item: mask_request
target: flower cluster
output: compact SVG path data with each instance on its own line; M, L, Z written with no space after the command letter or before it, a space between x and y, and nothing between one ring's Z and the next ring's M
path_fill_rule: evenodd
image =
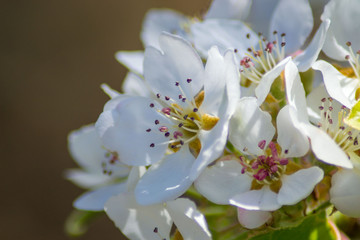
M356 218L360 217L360 148L358 136L360 132L360 35L357 31L360 27L360 0L309 1L305 0L278 0L270 1L248 0L214 0L207 13L200 18L192 18L170 10L152 10L145 16L141 37L146 51L121 51L116 54L117 60L129 69L121 93L104 84L102 88L110 98L96 122L69 134L69 150L82 169L68 170L67 178L88 191L75 200L74 207L83 211L104 211L125 236L134 240L187 239L230 239L232 235L245 239L294 226L316 214L327 210L325 217L337 213ZM333 224L332 231L339 231Z

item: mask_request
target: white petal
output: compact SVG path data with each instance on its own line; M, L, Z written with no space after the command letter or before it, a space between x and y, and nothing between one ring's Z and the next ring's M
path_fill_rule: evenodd
M325 84L320 84L320 85L311 91L307 97L308 110L309 118L310 116L310 121L314 123L315 126L319 121L320 123L321 118L320 114L321 112L319 108L322 104L321 100L326 97L326 99L330 97L324 85ZM338 119L338 114L337 114L341 109L343 105L338 102L339 101L334 100L332 103L333 110L332 111L333 113L337 113L330 116L332 117L334 123L337 123Z
M272 84L276 78L280 76L281 72L284 70L285 66L291 59L291 57L287 57L280 62L271 70L264 75L261 80L259 84L256 88L255 90L255 94L258 99L258 105L260 106L264 101L270 91Z
M162 204L147 206L138 205L132 192L128 193L125 193L112 198L106 203L105 208L106 213L115 224L122 232L127 237L132 240L150 240L169 239L169 236L172 224L170 216ZM156 227L159 234L153 232Z
M151 166L141 179L135 189L135 193L138 204L146 205L163 202L175 199L181 195L191 186L192 182L189 177L190 170L192 165L195 160L193 156L185 145L181 150L165 157L163 161L156 165Z
M349 170L342 169L333 175L332 180L332 185L330 191L330 200L333 205L341 212L351 217L356 217L356 218L360 217L360 174L359 169Z
M319 60L312 65L313 69L321 71L323 75L324 82L327 90L330 96L338 101L346 107L351 108L356 103L355 96L355 91L357 88L359 80L350 78L348 78L341 73L334 67L330 64L322 60Z
M166 202L166 207L174 223L180 232L184 240L211 240L211 234L208 229L206 221L204 217L201 212L196 209L196 205L188 199L178 198L177 200Z
M313 27L313 20L312 11L310 6L308 0L280 0L278 3L276 8L273 13L270 24L270 33L276 30L279 34L286 33L286 48L285 48L287 55L291 54L300 49L311 32ZM293 27L296 26L296 28Z
M105 160L106 150L102 148L102 144L93 124L91 125L85 126L77 130L70 133L68 137L68 145L70 153L75 161L83 168L91 172L96 172L101 173L102 171L101 162Z
M111 178L110 176L106 175L101 172L91 173L76 169L70 169L65 172L65 174L66 178L78 186L84 188L91 188L99 186L104 184L108 182Z
M248 48L254 46L258 45L258 38L256 33L255 33L248 27L243 23L239 21L234 20L220 19L209 19L202 22L198 22L191 25L191 31L194 36L194 41L196 48L200 51L203 56L207 56L208 50L214 45L218 46L222 53L229 48L237 49L238 56L242 56L246 53ZM245 38L248 33L250 34L250 38Z
M344 1L331 1L326 5L322 19L326 18L330 18L331 21L331 25L329 30L331 34L327 37L326 43L323 50L328 56L337 60L344 60L345 55L347 55L348 48L345 43L348 41L352 42L352 49L356 51L360 49L360 38L359 34L354 30L360 28L360 2L357 0L346 0Z
M188 42L177 36L163 33L160 37L160 46L163 53L156 49L150 47L146 49L144 63L144 77L155 94L159 93L163 96L167 96L173 99L178 99L179 94L182 94L179 89L174 83L179 82L180 87L182 88L187 99L191 99L199 92L203 85L203 73L204 69L202 61L196 52ZM192 79L191 84L187 83L187 79ZM183 102L179 101L179 105Z
M137 184L140 179L144 174L146 171L146 167L142 166L137 167L137 166L133 167L132 167L127 180L126 182L127 188L127 192L134 191L134 190Z
M276 210L280 208L281 206L277 201L277 194L271 191L269 187L268 186L264 186L259 190L252 190L235 196L230 199L230 204L242 208L249 210L275 211Z
M136 96L150 97L151 95L149 88L146 83L142 78L135 74L131 72L128 72L123 82L122 88L125 94Z
M250 97L245 97L240 100L237 105L236 111L230 121L229 140L235 147L241 151L246 147L250 153L257 155L261 155L263 151L258 147L258 143L263 140L265 140L267 145L271 141L275 133L275 129L271 121L271 117L269 113L263 111L257 106L257 102L256 98Z
M277 130L278 136L277 141L280 145L283 151L288 150L286 157L299 157L303 156L308 152L309 148L309 141L307 137L297 126L296 122L292 121L291 114L290 112L292 111L292 114L296 114L296 112L291 106L287 105L282 108L278 114L277 119Z
M316 184L318 184L323 178L324 172L318 167L312 167L307 169L302 169L290 175L286 175L282 176L282 185L280 190L278 194L278 202L283 205L293 205L297 203L308 196L313 190Z
M266 223L272 216L270 212L266 211L246 210L247 209L237 208L238 215L238 220L243 227L250 229L254 229L259 227Z
M271 32L269 32L269 27L271 18L277 5L279 1L280 0L253 0L249 15L247 19L247 22L254 31L258 33L259 32L263 34L265 36L270 36Z
M304 125L303 128L306 133L310 139L311 143L312 150L315 155L318 159L323 161L329 164L346 168L352 168L353 166L351 162L345 153L329 135L322 130L316 127L309 124L310 125Z
M238 82L240 76L237 68L235 62L235 57L231 51L226 51L226 57L222 56L216 46L213 46L209 51L208 58L206 63L204 77L207 81L204 81L204 87L205 97L203 102L201 106L201 110L209 114L220 117L219 115L221 106L224 101L223 99L226 94L225 88L227 82ZM238 87L238 88L240 92L240 87Z
M111 98L115 98L121 95L119 92L111 88L111 87L106 84L101 84L101 89Z
M307 108L305 95L305 91L302 83L300 79L300 76L297 68L295 64L291 61L290 62L286 64L285 71L285 76L286 94L288 102L288 104L294 108L298 112L298 116L302 123L303 122L308 122L307 112L306 108Z
M160 124L168 123L168 119L164 117L155 110L158 106L150 109L149 105L154 102L150 99L140 97L130 97L119 103L115 109L111 111L106 111L101 114L96 124L97 130L106 148L117 152L120 160L125 164L133 166L147 165L161 160L167 148L167 144L159 144L166 140L165 136L163 136L157 132L158 125L155 125L155 120L159 120ZM145 131L151 127L152 132L147 132ZM149 147L153 142L156 147Z
M183 25L187 24L189 20L183 15L173 10L167 9L150 9L147 13L144 19L142 29L141 35L141 39L145 47L150 46L160 49L159 42L159 37L163 31L171 33L182 36L185 36L185 33L183 29Z
M201 194L209 200L217 204L229 204L229 199L233 196L240 193L244 192L250 189L252 179L248 175L240 173L243 167L236 161L234 160L227 161L220 161L204 170L203 172L195 182L195 186L199 193Z
M305 50L299 55L295 57L293 61L297 66L300 72L304 72L307 71L316 60L322 48L325 41L327 31L330 25L330 20L326 19L320 26L312 40Z
M213 0L213 1L207 13L204 18L206 19L213 18L238 19L241 20L245 20L249 13L252 1L250 0Z
M191 170L190 177L193 181L196 179L205 167L216 159L222 154L226 144L228 134L229 122L230 118L235 111L236 103L240 97L240 91L238 83L238 75L234 63L234 56L230 51L226 51L224 59L219 61L218 66L224 65L220 75L215 71L213 76L208 78L214 81L226 81L226 90L220 102L216 104L211 101L215 99L215 97L211 97L211 94L217 94L216 85L210 86L205 85L205 97L203 104L201 107L201 111L209 112L220 118L216 125L210 131L201 130L199 134L199 139L202 145L201 150ZM208 74L214 71L207 70ZM211 68L208 64L207 69ZM213 69L217 66L212 65ZM208 89L209 95L206 91ZM216 105L218 109L214 108ZM218 57L222 58L219 54ZM209 98L206 97L208 94Z
M125 182L120 184L113 185L102 187L93 191L85 193L76 199L73 204L75 208L82 210L93 211L103 211L105 203L110 199L110 197L117 195L126 191L126 186Z
M116 60L120 63L122 64L129 69L129 70L138 74L143 74L143 68L144 52L142 51L120 51L115 54L115 56Z

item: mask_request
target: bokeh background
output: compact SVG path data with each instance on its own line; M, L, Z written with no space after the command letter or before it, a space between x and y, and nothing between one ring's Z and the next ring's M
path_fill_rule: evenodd
M2 0L0 11L0 70L0 124L1 187L0 200L0 239L53 240L70 239L64 232L64 222L72 210L72 201L84 191L64 179L63 174L65 169L77 167L67 152L67 133L83 125L96 121L107 98L98 86L104 82L118 90L127 70L115 60L114 53L119 50L135 50L143 48L139 38L143 16L149 8L172 8L189 15L201 15L209 4L209 0L101 0ZM90 230L78 239L123 239L120 233L104 215L91 226Z

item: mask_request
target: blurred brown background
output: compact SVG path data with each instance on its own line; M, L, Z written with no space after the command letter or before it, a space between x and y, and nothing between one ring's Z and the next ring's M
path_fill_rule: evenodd
M142 19L148 9L164 7L176 9L190 15L200 15L209 4L209 0L134 0L130 1L118 0L3 0L0 8L1 44L0 62L1 120L0 154L1 158L0 240L25 239L48 240L69 239L64 232L64 221L72 210L72 201L84 191L64 180L63 173L65 169L77 167L68 154L66 140L68 132L96 120L107 98L99 88L100 84L105 82L116 89L120 89L121 83L127 70L115 61L114 53L119 50L130 50L143 49L139 37ZM88 232L79 239L122 239L121 234L105 216L94 223Z

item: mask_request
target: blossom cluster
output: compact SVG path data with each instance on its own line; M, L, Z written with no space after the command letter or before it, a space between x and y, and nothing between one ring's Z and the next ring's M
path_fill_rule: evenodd
M226 224L233 225L236 233L262 233L283 225L284 219L301 219L325 209L356 218L360 217L360 148L358 136L360 132L360 59L360 0L309 1L305 0L214 0L206 13L200 17L189 17L168 9L148 11L140 34L145 51L121 51L116 54L117 60L129 69L121 93L105 84L101 87L110 98L95 123L72 132L69 136L69 147L71 155L81 168L67 171L67 179L88 190L73 202L75 208L84 211L104 211L126 237L137 240L184 239L227 239L226 232L218 229L216 221L206 222L211 208L219 210L216 216L228 217Z

